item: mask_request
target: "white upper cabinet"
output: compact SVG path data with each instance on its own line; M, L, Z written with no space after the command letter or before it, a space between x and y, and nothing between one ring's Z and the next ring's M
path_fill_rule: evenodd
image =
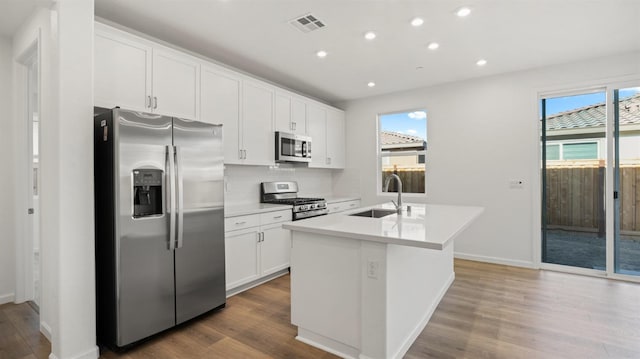
M255 165L270 165L275 163L275 140L273 119L274 113L275 92L273 87L256 81L248 80L244 80L243 83L242 109L243 107L242 120L242 134L241 138L243 163Z
M303 135L307 135L306 122L306 103L302 100L290 94L282 92L277 92L275 100L275 118L276 130L279 131Z
M309 166L320 168L334 168L339 169L345 167L345 123L344 112L319 105L307 103L307 119L308 133L312 141L312 161Z
M199 82L199 62L191 56L156 45L124 32L102 25L96 25L95 58L95 106L111 108L118 106L122 108L179 117L194 120L198 120Z
M147 112L223 125L224 137L224 162L228 164L271 165L275 163L275 131L280 131L310 136L312 140L312 160L309 167L344 168L344 113L338 110L232 70L167 46L101 23L95 23L95 106L108 108L119 107L136 111Z
M165 115L195 120L199 119L199 107L198 109L199 96L200 66L197 60L188 55L167 49L154 48L153 53L153 73L152 82L153 112Z
M346 130L345 125L345 119L344 112L332 109L327 109L326 124L326 152L328 167L333 168L345 168L345 148L346 144L345 133Z
M151 46L128 39L125 35L104 31L96 24L95 49L95 69L94 73L95 99L95 106L109 108L118 106L128 109L146 112L150 111L151 75L152 53Z
M312 160L308 167L317 167L322 168L327 167L326 134L326 110L323 108L313 104L307 104L307 118L308 134L311 138L312 145L311 148L311 156Z
M239 152L241 148L240 143L241 95L242 81L240 77L231 72L222 70L218 68L203 65L201 68L201 82L200 115L201 121L214 124L223 124L224 154L225 163L236 164L241 163Z

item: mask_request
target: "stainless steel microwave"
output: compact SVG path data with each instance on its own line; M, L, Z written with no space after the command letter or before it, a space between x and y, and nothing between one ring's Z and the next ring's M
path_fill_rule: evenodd
M294 134L277 131L275 134L275 162L304 162L308 163L311 162L311 139L310 137Z

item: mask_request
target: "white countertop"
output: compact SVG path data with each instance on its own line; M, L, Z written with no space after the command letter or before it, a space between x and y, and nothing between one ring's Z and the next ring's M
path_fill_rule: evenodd
M327 215L283 224L283 228L296 231L313 233L393 244L441 250L452 240L467 227L485 210L481 207L408 203L403 206L411 206L411 212L403 211L401 215L393 214L380 218L374 218L351 216L349 214L361 212L371 208L384 209L394 209L391 203L360 208L345 212Z
M238 216L270 212L281 210L291 210L293 206L289 205L276 204L258 203L253 204L233 205L229 206L225 206L225 218Z

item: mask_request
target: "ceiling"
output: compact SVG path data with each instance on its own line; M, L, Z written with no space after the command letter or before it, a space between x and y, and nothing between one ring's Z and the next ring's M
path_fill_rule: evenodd
M449 82L640 50L640 0L259 0L95 0L96 15L148 34L300 92L331 102L360 98ZM310 13L327 25L323 28L305 34L289 24L290 20ZM472 12L465 18L456 17L455 11L462 6L468 6ZM425 20L422 26L414 27L408 22L417 15ZM373 41L366 41L362 35L371 29L378 35ZM429 50L426 45L434 41L441 45L436 51ZM315 55L318 50L328 51L328 57L321 59ZM482 58L488 60L485 66L477 66L476 61ZM372 80L377 85L371 88L366 85Z

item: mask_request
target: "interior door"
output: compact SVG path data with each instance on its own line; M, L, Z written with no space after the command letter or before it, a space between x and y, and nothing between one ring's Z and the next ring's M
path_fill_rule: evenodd
M166 209L167 198L164 191L160 189L158 198L153 199L162 201L161 213L134 217L134 178L136 169L162 171L164 189L167 189L166 172L167 149L171 144L171 118L122 110L114 110L114 121L118 121L116 136L118 140L115 157L120 160L116 170L118 197L116 211L118 218L116 227L119 235L116 242L118 295L117 302L118 321L117 346L123 346L152 335L175 325L174 276L173 251L169 249L168 220L170 214Z
M181 323L224 304L226 299L225 282L224 214L223 199L223 155L222 126L173 118L173 143L176 148L178 218L178 242L175 253L176 303L176 322Z

